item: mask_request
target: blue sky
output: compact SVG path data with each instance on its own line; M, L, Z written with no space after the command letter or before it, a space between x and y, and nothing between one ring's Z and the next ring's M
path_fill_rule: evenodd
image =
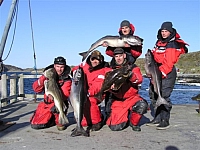
M189 52L200 51L200 0L170 0L166 1L160 0L103 0L99 1L73 0L31 0L31 7L35 48L36 54L36 60L37 68L42 68L52 63L55 57L59 56L63 56L66 58L69 65L77 65L81 63L81 57L78 53L88 50L93 42L106 35L118 35L118 29L121 21L126 19L133 23L136 29L135 34L144 39L143 52L140 57L143 58L148 48L152 49L156 41L157 32L161 25L165 21L169 21L173 22L173 26L180 35L183 40L189 44ZM22 68L30 68L34 67L34 64L31 29L28 0L19 0L17 20L17 25L14 43L10 54L4 63ZM3 4L0 7L0 39L2 37L12 0L4 0ZM5 58L9 50L14 28L14 20L10 29L3 55L3 59ZM99 47L98 49L104 54L106 61L110 61L111 58L105 55L105 47Z

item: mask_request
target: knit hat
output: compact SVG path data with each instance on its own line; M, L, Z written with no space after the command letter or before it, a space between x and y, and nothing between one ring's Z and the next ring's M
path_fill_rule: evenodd
M101 53L97 50L96 50L92 52L90 57L92 60L95 59L100 60L98 61L102 62L102 57Z
M173 31L172 25L173 27L172 22L164 22L161 26L161 28L159 29L163 30L167 30L172 33Z
M120 25L121 28L125 26L131 27L130 26L130 22L127 20L123 20Z
M121 48L116 48L114 51L114 55L121 54L125 53L123 52L125 51Z
M54 59L54 64L65 65L66 65L66 59L60 56Z

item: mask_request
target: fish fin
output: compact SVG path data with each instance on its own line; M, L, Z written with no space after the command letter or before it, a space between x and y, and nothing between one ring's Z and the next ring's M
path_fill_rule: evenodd
M71 134L72 137L84 135L83 136L89 137L89 133L86 132L83 127L78 128L78 125L73 131Z
M78 54L81 55L83 57L82 60L83 62L85 60L88 54L87 50L86 52L82 52Z

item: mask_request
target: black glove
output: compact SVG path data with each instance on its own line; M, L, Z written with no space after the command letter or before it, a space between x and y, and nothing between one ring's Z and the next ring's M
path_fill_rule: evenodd
M57 110L55 105L50 109L52 113L59 113Z

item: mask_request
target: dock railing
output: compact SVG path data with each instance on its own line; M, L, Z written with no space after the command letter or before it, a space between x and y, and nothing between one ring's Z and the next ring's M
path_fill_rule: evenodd
M2 74L0 82L0 113L2 110L2 108L10 104L19 100L30 99L30 100L32 99L36 101L37 98L43 98L43 94L26 94L24 91L24 79L27 78L38 78L42 75L24 75L23 73L21 74L12 74L10 75ZM10 87L9 90L9 94L8 91L8 86Z

